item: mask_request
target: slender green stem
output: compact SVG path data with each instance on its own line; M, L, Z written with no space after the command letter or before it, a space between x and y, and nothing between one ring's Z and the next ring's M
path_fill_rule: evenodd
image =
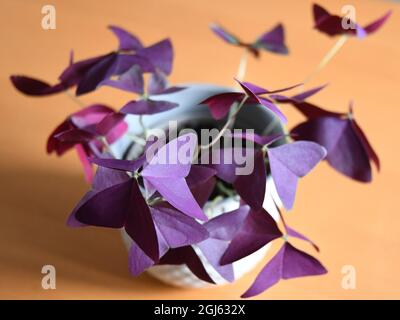
M231 197L235 195L235 192L232 190L228 188L220 181L217 182L217 187L219 190L220 191L226 195L226 196Z
M212 141L212 142L204 146L200 146L200 149L204 150L210 148L221 139L221 138L229 128L230 125L235 121L238 114L241 109L244 105L246 101L248 98L247 94L241 101L236 109L229 117L227 121L219 133Z
M65 95L72 100L76 104L80 107L84 107L85 105L82 101L75 96L75 95L68 91L64 91Z
M153 206L164 201L165 200L161 197L155 197L157 198L147 200L147 202L149 206Z
M108 142L106 138L107 137L102 136L101 138L100 136L100 140L108 153L114 158L117 159L116 155L114 153L111 148L111 147Z
M348 39L348 35L342 35L335 44L327 53L320 62L314 70L307 76L303 82L304 85L308 82L322 70L339 51L341 49Z
M243 81L245 77L247 66L248 55L248 51L246 48L243 52L243 53L239 62L239 64L237 72L236 77L239 81Z
M147 145L146 144L146 140L132 133L128 132L127 131L126 136L130 138L135 142L143 146Z
M145 139L147 139L148 130L147 129L145 125L144 126L143 117L144 116L140 115L139 116L138 120L142 130L143 136L144 134Z

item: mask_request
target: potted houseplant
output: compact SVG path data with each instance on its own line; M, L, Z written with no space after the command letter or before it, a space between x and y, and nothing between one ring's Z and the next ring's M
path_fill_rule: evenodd
M222 283L235 280L258 263L271 243L281 241L281 249L265 266L250 287L242 296L249 297L259 294L282 279L324 274L328 271L316 258L291 245L291 237L308 241L317 252L318 246L305 236L286 224L282 211L293 209L298 180L305 176L321 161L325 160L337 171L355 180L369 182L372 178L371 161L379 168L379 159L354 117L352 104L347 112L328 111L309 102L309 98L325 86L304 90L305 83L325 66L350 37L363 38L379 29L389 17L390 12L363 28L353 20L348 28L344 28L341 18L314 4L313 10L316 29L330 36L340 36L339 40L305 81L282 89L270 90L243 80L248 54L258 58L263 51L281 54L288 54L282 24L278 25L250 43L244 42L218 25L211 25L212 31L223 40L244 50L233 89L207 84L184 84L171 87L166 79L172 70L173 52L171 41L167 39L146 47L138 38L124 29L114 26L109 27L120 43L117 49L97 57L76 61L71 53L70 63L54 85L25 76L13 75L11 80L16 88L27 95L42 96L64 92L77 87L73 100L77 102L77 96L108 86L133 93L136 97L117 110L102 104L86 106L66 118L51 134L47 142L47 152L61 155L72 149L76 150L83 167L85 176L91 187L75 207L67 222L70 227L95 226L121 229L123 237L129 248L129 268L134 276L147 270L161 280L179 286L202 286L206 283ZM292 106L305 116L306 120L288 131L282 106Z

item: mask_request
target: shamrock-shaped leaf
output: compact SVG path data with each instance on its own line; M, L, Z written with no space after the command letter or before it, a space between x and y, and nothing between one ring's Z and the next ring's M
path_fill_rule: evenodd
M296 85L281 89L271 91L248 82L241 82L237 80L245 93L235 92L230 92L218 94L210 97L201 102L200 104L205 104L208 106L213 117L218 120L225 117L234 103L238 103L246 97L245 104L260 104L264 106L276 115L283 123L287 122L286 118L277 106L276 106L272 100L265 96L266 95L274 94L292 89L300 85Z
M313 13L315 24L315 28L320 31L330 36L343 35L357 36L359 38L363 38L368 35L380 29L391 15L391 11L388 11L386 14L374 21L364 27L362 27L354 21L351 20L347 17L341 17L337 15L331 15L328 11L318 4L313 4ZM344 25L349 26L345 29Z
M288 54L288 49L285 43L285 38L283 25L281 24L276 25L273 29L264 33L251 43L247 43L242 41L236 36L226 30L222 27L216 24L211 24L210 27L213 32L219 37L226 42L233 45L245 48L250 52L257 58L260 54L259 49L279 54Z
M118 50L124 50L128 51L131 50L135 51L139 50L143 48L143 46L141 42L138 38L127 31L117 26L109 26L109 28L119 40L119 46Z
M287 144L272 148L268 148L267 153L272 177L279 196L283 203L286 209L290 209L293 207L298 179L308 174L326 155L326 150L318 144L316 143L305 141L298 141L293 143Z
M279 251L261 271L251 286L241 297L246 298L254 296L268 289L281 280L291 279L294 278L308 276L321 275L328 272L325 268L318 260L304 252L297 249L288 242L286 242Z
M247 256L258 250L273 240L282 236L283 235L279 229L275 221L268 212L261 208L260 210L256 211L251 209L239 229L234 236L227 249L221 259L221 263L222 265L231 263Z

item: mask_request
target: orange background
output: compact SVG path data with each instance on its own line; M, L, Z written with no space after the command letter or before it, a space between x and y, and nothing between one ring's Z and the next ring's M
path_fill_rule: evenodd
M234 284L216 288L186 290L169 287L146 275L135 278L130 276L127 266L127 253L118 231L92 228L70 229L64 225L69 212L87 189L75 154L71 153L60 159L45 154L45 141L51 130L77 107L63 94L45 98L30 98L17 93L10 84L8 76L13 73L22 73L54 81L68 60L69 49L73 48L77 59L104 53L116 47L116 40L106 28L108 24L120 25L140 36L147 45L168 36L172 38L176 54L172 82L203 82L232 85L241 51L217 39L208 29L209 22L219 22L246 39L251 39L280 21L284 22L291 54L287 57L263 53L260 61L250 60L246 79L271 89L301 82L336 41L312 30L311 1L288 0L270 1L236 1L138 0L90 1L86 0L52 1L57 11L57 30L41 30L41 7L49 1L2 0L0 6L0 75L1 101L0 140L0 298L60 298L197 299L238 298L256 276L255 272ZM284 281L258 297L264 299L287 298L345 298L400 298L400 237L400 214L398 204L400 174L399 127L400 8L395 2L371 0L351 1L357 10L357 19L363 25L391 8L395 11L389 22L376 34L362 41L351 39L328 66L311 82L310 86L330 82L329 86L311 100L328 108L345 111L351 98L355 100L355 115L379 153L383 164L382 173L374 175L374 183L366 185L354 182L333 171L324 163L301 182L294 211L286 215L289 223L315 240L323 248L319 257L330 271L326 276ZM131 96L109 88L103 88L97 92L81 97L85 103L104 102L120 108ZM46 291L41 288L41 267L47 263L57 268L57 289ZM357 271L356 290L344 290L341 286L341 267L352 264ZM334 12L338 12L347 1L318 1ZM302 118L292 109L284 107L292 125Z

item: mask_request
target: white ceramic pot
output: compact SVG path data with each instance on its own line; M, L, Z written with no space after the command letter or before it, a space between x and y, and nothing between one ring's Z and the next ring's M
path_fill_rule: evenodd
M224 92L232 91L232 89L218 86L203 84L186 84L187 89L165 96L158 96L153 98L159 100L166 100L179 103L179 107L166 112L150 116L144 116L143 122L147 128L164 128L170 120L178 121L178 125L183 124L190 128L191 124L203 123L212 119L207 107L197 105L202 101L212 95ZM258 105L251 105L242 109L237 119L237 125L243 129L249 128L254 129L256 133L265 135L283 132L283 128L275 116L265 107ZM162 265L152 267L146 272L165 283L180 287L203 287L211 285L199 279L184 265ZM269 247L268 245L253 254L234 263L235 280L252 270L263 258ZM239 207L239 200L235 198L227 198L211 206L209 202L204 206L204 211L209 218L217 216L222 213L233 210ZM268 179L263 207L271 214L275 220L279 220L279 214L276 209L274 202L280 204L272 179ZM112 146L113 152L120 157L131 158L135 157L135 145L132 145L132 140L127 137L121 139ZM194 245L195 249L212 279L218 284L227 283L212 267ZM141 133L141 128L137 116L128 116L127 120L130 132L137 135ZM131 238L122 230L122 236L128 250L131 244Z

